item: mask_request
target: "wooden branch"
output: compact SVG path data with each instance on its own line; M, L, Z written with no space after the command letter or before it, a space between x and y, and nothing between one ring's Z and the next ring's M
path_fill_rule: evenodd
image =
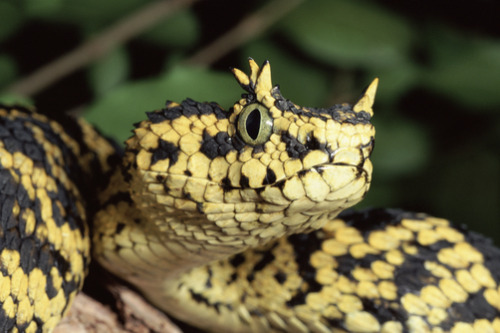
M231 51L259 35L292 10L305 0L275 0L268 3L239 22L236 26L196 53L183 62L190 65L204 66L208 66Z
M163 19L181 9L191 5L195 0L161 0L152 2L141 9L124 18L114 25L65 55L44 66L7 88L7 92L27 96L31 96L41 91L62 78L98 59L103 57L114 49L128 40L138 35Z
M55 329L52 333L64 333L68 332L79 333L98 333L102 332L117 333L183 333L180 329L168 319L166 315L152 306L138 294L130 289L122 285L115 285L110 287L111 291L116 298L116 302L115 307L119 309L120 313L116 313L111 310L109 306L104 305L83 293L78 294L68 314Z

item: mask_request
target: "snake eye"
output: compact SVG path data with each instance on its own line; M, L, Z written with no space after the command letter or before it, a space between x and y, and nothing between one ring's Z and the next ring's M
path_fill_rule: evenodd
M273 125L273 120L267 108L260 104L256 103L252 103L243 108L239 116L237 126L238 131L242 139L248 144L253 145L257 145L265 143L269 138L272 133Z

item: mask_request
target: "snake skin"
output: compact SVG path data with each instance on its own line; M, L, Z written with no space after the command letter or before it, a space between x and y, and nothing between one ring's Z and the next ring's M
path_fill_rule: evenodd
M0 107L0 273L0 332L50 332L68 309L86 274L90 251L89 226L92 222L92 256L106 269L135 286L152 303L169 314L205 331L221 332L500 332L500 251L487 238L453 225L450 221L422 214L390 209L351 211L347 209L361 200L369 188L372 175L370 156L374 146L373 106L378 80L373 81L356 104L339 104L325 109L301 107L283 97L278 87L272 84L270 64L266 62L260 67L250 59L250 75L233 68L234 77L246 92L227 112L215 103L201 103L188 99L180 103L168 101L163 109L147 113L147 119L137 124L120 163L117 149L82 120L57 123L33 111L11 107Z

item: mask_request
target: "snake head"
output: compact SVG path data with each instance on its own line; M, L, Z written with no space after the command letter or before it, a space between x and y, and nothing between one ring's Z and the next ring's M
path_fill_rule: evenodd
M272 86L270 65L267 61L260 67L250 58L250 75L233 68L237 82L248 92L227 112L215 103L201 103L188 99L179 104L168 101L164 109L148 113L148 120L141 122L135 130L135 136L128 140L127 159L135 172L130 171L130 177L136 179L132 195L143 206L156 201L159 210L192 216L198 226L200 219L214 221L222 229L221 234L248 234L250 226L264 230L261 237L301 231L320 226L322 222L361 200L368 188L371 180L372 167L369 157L374 143L374 128L370 122L377 80L373 82L356 105L340 104L327 108L311 108L299 106L283 97L278 86Z
M263 188L262 194L269 192L266 200L282 203L292 201L291 206L297 205L297 211L320 205L332 208L344 201L350 206L361 199L368 188L371 178L372 167L369 157L373 148L375 130L370 121L373 112L372 108L379 79L375 79L355 105L340 104L327 108L312 108L299 106L284 98L278 86L272 86L270 63L266 61L260 68L251 58L249 76L237 68L232 70L238 82L248 93L233 106L229 121L231 125L228 131L230 135L242 141L245 145L239 156L252 156L242 161L240 177L232 180L231 185L254 188Z

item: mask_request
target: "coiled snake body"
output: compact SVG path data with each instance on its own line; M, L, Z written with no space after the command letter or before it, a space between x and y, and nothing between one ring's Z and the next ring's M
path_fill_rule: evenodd
M82 120L62 125L30 110L4 107L0 109L0 187L1 191L0 232L0 331L49 332L68 309L83 280L89 260L90 244L87 220L92 220L92 250L94 258L106 269L135 286L157 307L180 319L206 330L236 332L500 332L500 251L482 236L453 227L448 220L396 210L370 210L338 214L361 200L371 183L372 166L369 158L373 148L374 129L370 122L377 81L371 84L356 105L340 104L327 109L303 108L285 99L271 81L270 64L260 67L250 59L250 76L234 68L235 78L247 93L227 112L214 103L199 103L188 99L180 104L168 101L164 109L148 113L148 118L137 125L120 164L116 148Z

